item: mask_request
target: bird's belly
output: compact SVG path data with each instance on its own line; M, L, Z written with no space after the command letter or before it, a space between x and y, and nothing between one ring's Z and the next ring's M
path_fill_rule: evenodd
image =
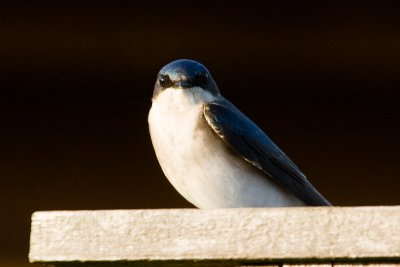
M295 206L304 205L301 201L279 187L274 183L263 173L232 151L224 141L212 131L202 116L202 106L184 111L180 114L172 114L161 112L156 108L151 110L149 116L150 131L153 144L157 157L163 171L176 190L194 205L200 208L221 208L275 206Z

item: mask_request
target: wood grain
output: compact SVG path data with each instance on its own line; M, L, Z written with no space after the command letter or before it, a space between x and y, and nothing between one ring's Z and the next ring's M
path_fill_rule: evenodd
M390 207L332 207L233 209L209 210L186 209L176 210L122 210L37 212L33 213L29 261L46 263L63 262L88 262L163 263L223 263L239 265L286 263L341 263L396 262L400 261L400 206Z

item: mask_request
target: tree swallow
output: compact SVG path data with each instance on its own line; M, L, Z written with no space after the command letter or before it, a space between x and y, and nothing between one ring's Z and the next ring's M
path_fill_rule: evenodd
M178 192L196 207L205 209L220 208L255 207L310 206L326 206L331 205L311 184L299 169L257 125L220 94L218 87L205 66L193 60L181 59L168 64L159 71L155 85L148 119L151 138L156 155L164 173Z

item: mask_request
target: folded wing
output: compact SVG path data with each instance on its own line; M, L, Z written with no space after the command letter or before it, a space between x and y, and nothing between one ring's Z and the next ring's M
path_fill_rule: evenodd
M232 104L225 99L220 100L222 101L210 103L204 106L204 117L215 133L227 143L242 157L251 164L265 173L267 179L271 179L283 188L294 194L306 204L312 206L326 206L331 205L311 184L300 170L268 136L254 123Z

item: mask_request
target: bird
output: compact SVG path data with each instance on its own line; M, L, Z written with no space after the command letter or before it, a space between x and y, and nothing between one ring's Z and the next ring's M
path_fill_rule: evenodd
M207 68L199 62L188 59L178 59L162 67L158 73L153 92L151 107L148 116L149 130L152 144L157 158L163 172L175 189L187 200L199 209L259 207L331 206L330 202L317 191L291 159L251 120L228 100L221 95L217 85Z

